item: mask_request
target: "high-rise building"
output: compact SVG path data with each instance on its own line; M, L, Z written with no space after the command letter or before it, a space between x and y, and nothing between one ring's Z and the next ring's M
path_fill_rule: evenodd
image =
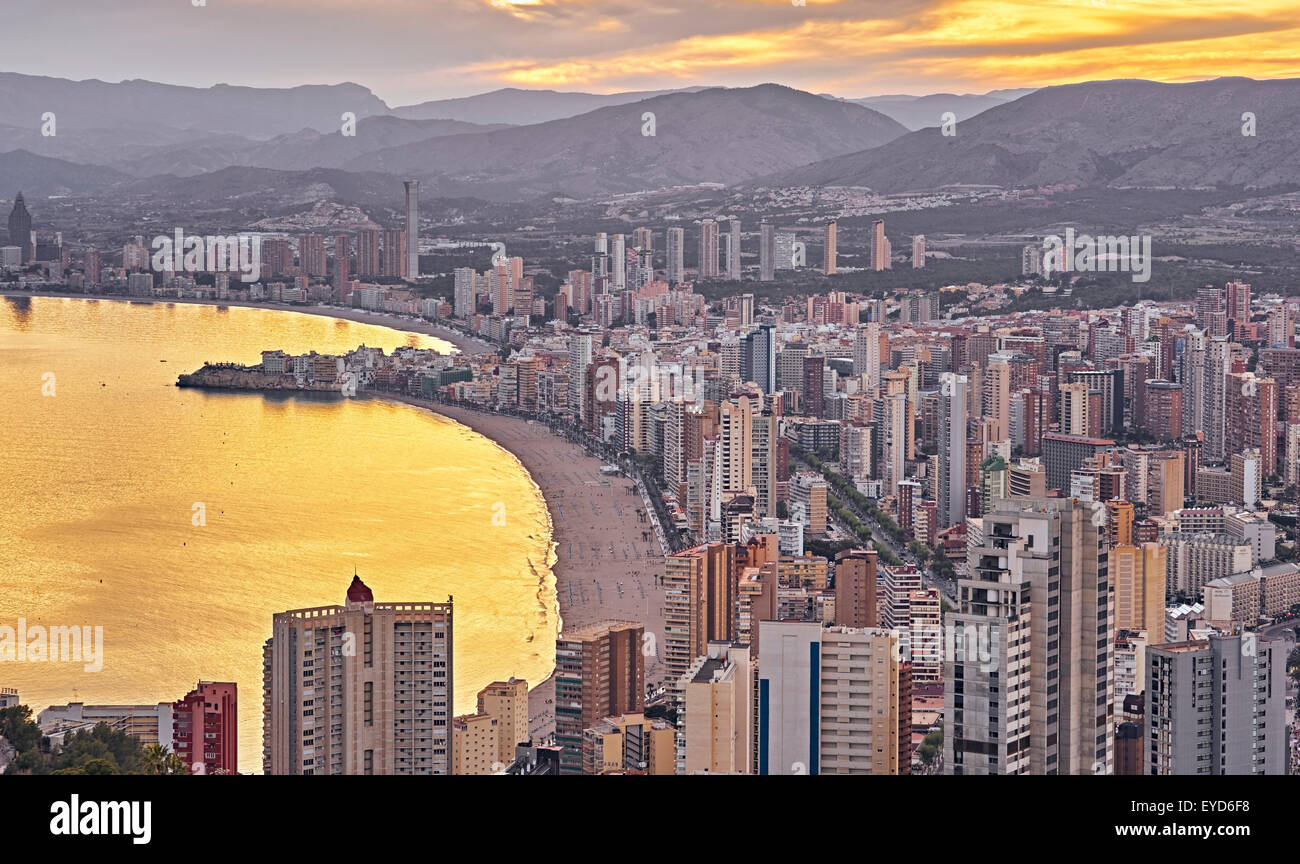
M344 302L350 279L350 236L345 234L338 234L334 239L333 264L334 268L333 277L334 299L339 302Z
M741 222L739 218L731 217L729 225L730 242L728 248L727 268L728 272L728 279L732 281L741 281L742 277L741 244Z
M1180 642L1150 647L1147 652L1147 684L1144 723L1145 775L1254 775L1287 773L1287 729L1285 715L1285 685L1286 643L1280 638L1261 638L1250 632L1231 636L1210 635L1207 641Z
M760 226L760 281L773 281L776 267L776 253L775 228L771 223L763 222Z
M30 214L26 208L23 194L20 190L16 196L14 205L8 218L8 230L9 244L20 248L20 264L25 265L34 260L35 251L32 239L32 222Z
M872 224L869 240L870 256L870 265L873 271L881 271L891 269L892 265L892 252L890 242L885 234L884 220L875 220Z
M273 615L272 632L264 647L263 768L266 774L450 774L453 683L452 603L413 602L377 604L370 589L355 575L343 605L294 610Z
M1144 543L1140 546L1122 544L1115 546L1110 553L1110 567L1115 586L1115 625L1117 630L1147 630L1149 644L1163 643L1167 576L1167 549L1158 543Z
M679 773L691 775L704 774L751 774L755 772L755 732L753 678L754 664L749 645L717 641L708 643L706 654L695 659L677 687L684 693L683 717L679 737Z
M529 727L529 688L526 680L512 678L505 681L493 682L479 691L477 698L477 712L492 717L495 721L496 754L495 760L506 766L514 759L516 745L529 743L531 739Z
M665 633L663 639L662 657L667 681L676 684L698 657L707 654L708 643L712 641L733 641L736 582L734 578L734 549L732 545L718 542L699 546L666 556L663 576Z
M912 250L912 267L915 269L921 269L925 267L926 261L926 239L924 235L917 235L913 237Z
M835 622L838 626L853 628L876 627L880 624L877 606L878 579L876 550L852 549L839 553L835 560Z
M635 622L609 621L578 628L567 629L557 637L554 704L556 744L562 748L560 759L562 773L575 774L582 772L584 731L610 716L643 713L645 700L644 625Z
M388 277L406 278L408 262L407 257L407 233L400 230L385 230L383 234L383 258L382 275Z
M758 773L766 775L859 774L893 775L910 773L911 685L909 665L901 662L897 631L835 627L827 629L819 622L765 621L760 624L763 640L762 661L759 665L758 721Z
M1184 387L1180 384L1156 380L1144 381L1142 410L1137 415L1138 424L1147 430L1158 441L1171 441L1181 437L1183 433L1184 417L1183 399Z
M758 329L746 335L743 340L740 361L740 374L742 381L756 383L764 393L769 394L777 391L776 370L776 337L775 328L771 325L761 325Z
M945 528L963 520L966 516L967 488L966 443L967 377L946 372L941 378L941 389L939 405L939 433L938 512L939 528Z
M1224 447L1227 454L1232 455L1254 449L1260 452L1260 469L1264 477L1270 477L1278 473L1276 424L1279 406L1278 382L1271 378L1258 378L1251 372L1229 374L1225 395Z
M967 575L958 580L958 610L946 620L952 632L944 661L945 701L944 769L952 774L1108 774L1113 772L1113 661L1114 611L1110 605L1109 548L1105 512L1075 499L1006 499L972 526Z
M823 274L828 275L834 275L837 271L837 224L834 220L827 223L823 230Z
M683 228L667 228L667 261L666 265L668 282L674 285L685 281L684 252L685 237Z
M358 276L363 278L381 275L380 262L380 231L372 229L366 229L359 232L357 237L358 253L357 270Z
M299 270L306 276L316 278L324 278L327 274L325 245L323 236L314 234L308 234L299 236L298 245Z
M453 300L453 313L460 318L467 318L473 315L476 305L476 288L477 272L472 268L455 268L454 275Z
M237 703L237 684L228 682L199 682L197 687L172 705L173 731L173 752L187 767L191 774L233 774L238 772L237 739L238 718Z
M803 357L802 382L802 393L804 405L804 414L810 417L821 418L825 416L825 403L824 386L826 369L825 364L826 358L821 355L811 355Z
M405 232L406 262L403 275L407 278L414 280L419 276L419 190L420 180L404 180L405 191L406 217Z
M699 270L698 271L700 279L712 279L718 277L719 233L717 222L711 219L706 219L701 222Z
M633 247L639 250L653 252L654 248L653 231L650 227L637 227L633 233Z

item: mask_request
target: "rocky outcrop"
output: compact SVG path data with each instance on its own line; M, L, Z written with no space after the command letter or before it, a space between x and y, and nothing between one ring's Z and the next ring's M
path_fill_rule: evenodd
M193 373L178 376L177 386L182 387L260 391L299 391L330 392L337 391L340 387L334 382L306 382L299 384L294 375L269 373L258 368L228 365L208 365Z

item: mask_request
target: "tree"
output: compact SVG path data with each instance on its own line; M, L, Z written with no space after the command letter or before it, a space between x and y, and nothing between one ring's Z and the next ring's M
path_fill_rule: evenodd
M141 759L140 773L148 775L181 775L189 773L188 766L175 754L168 751L166 747L159 744L153 744L144 748Z

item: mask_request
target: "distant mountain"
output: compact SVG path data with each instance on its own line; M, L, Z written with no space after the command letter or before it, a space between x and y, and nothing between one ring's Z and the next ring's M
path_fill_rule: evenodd
M232 133L262 140L307 128L328 132L340 129L342 113L351 112L358 118L390 113L387 105L368 89L357 84L311 85L282 89L241 87L221 84L206 88L185 87L138 80L110 83L97 80L80 81L0 72L0 125L40 129L40 118L47 112L55 113L58 135L129 126L137 122L216 134Z
M398 107L392 110L394 116L409 119L448 119L480 124L501 124L528 125L572 117L602 108L626 104L673 93L696 92L707 88L693 87L679 90L637 91L603 95L578 92L505 88L469 97L429 101L414 105Z
M17 191L23 191L30 200L56 195L76 195L99 191L131 178L120 172L101 166L86 166L59 159L37 155L25 150L0 153L0 189L6 197L10 197Z
M313 168L336 168L367 153L401 144L422 141L445 135L473 133L508 128L502 125L484 126L457 121L437 120L414 121L388 116L374 116L358 120L354 135L345 137L339 129L326 135L309 128L259 143L237 136L215 136L195 142L158 148L143 155L108 163L124 171L141 177L156 174L193 175L232 166L261 167L295 171Z
M1021 187L1060 184L1090 186L1190 188L1220 186L1272 187L1300 183L1300 139L1292 134L1292 119L1300 114L1300 78L1259 81L1242 78L1223 78L1205 82L1169 84L1138 80L1105 81L1046 88L988 110L958 124L955 137L944 137L937 128L918 130L879 147L832 158L753 181L767 185L866 186L881 192L897 192L963 184ZM1250 138L1242 134L1243 114L1248 111L1257 117L1257 135Z
M907 132L900 124L871 109L772 84L740 89L715 88L692 93L676 93L535 125L471 135L454 135L379 151L344 164L348 170L369 170L426 178L433 195L468 195L497 200L520 200L554 192L584 198L676 185L716 182L729 184L890 141ZM643 136L643 115L655 114L655 135Z
M944 114L951 112L960 123L987 110L1034 91L1032 90L1016 91L998 91L1005 94L1020 94L1016 96L963 94L934 94L920 97L895 95L871 97L847 100L873 109L894 119L912 131L942 125Z

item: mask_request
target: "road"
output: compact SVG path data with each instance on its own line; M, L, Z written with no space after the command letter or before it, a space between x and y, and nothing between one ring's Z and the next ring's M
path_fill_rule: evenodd
M925 586L937 588L945 599L956 607L956 584L938 577L928 566L920 565L907 546L894 540L877 520L864 511L860 510L851 500L835 498L871 531L872 538L886 547L899 559L906 564L917 567L921 572ZM792 454L790 458L805 470L814 470L810 464ZM828 486L828 495L833 495L833 491ZM845 528L845 533L852 534Z

